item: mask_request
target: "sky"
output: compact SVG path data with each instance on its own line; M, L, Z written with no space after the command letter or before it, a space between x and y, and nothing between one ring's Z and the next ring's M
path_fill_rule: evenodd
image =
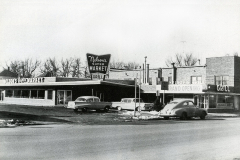
M43 61L50 57L55 57L58 59L73 57L80 57L84 66L86 61L86 53L90 53L99 55L106 54L111 54L111 61L120 62L134 62L142 65L145 61L145 55L150 68L166 67L165 61L177 53L183 54L192 53L196 58L200 59L201 65L204 65L206 58L232 55L237 52L240 56L240 0L134 0L0 0L0 67L6 66L5 64L15 60L23 60L28 58L37 59Z

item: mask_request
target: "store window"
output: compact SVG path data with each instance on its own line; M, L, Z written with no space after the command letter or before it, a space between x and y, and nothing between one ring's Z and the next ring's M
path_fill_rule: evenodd
M47 100L48 99L52 99L53 97L53 90L48 90Z
M29 98L30 94L30 90L22 90L21 98Z
M13 97L18 98L20 98L21 94L21 90L14 90L14 94Z
M229 95L218 95L217 102L217 108L220 109L233 109L234 99L234 97Z
M30 98L36 99L37 97L37 90L31 90L31 94Z
M6 90L5 93L5 97L12 97L13 95L13 90Z
M38 90L38 99L44 99L45 97L45 90Z
M216 108L216 101L217 103L216 95L209 95L209 108Z
M202 77L200 76L191 76L191 84L201 84L202 82Z
M45 97L45 90L6 90L5 97L21 98L27 98L40 99L44 99Z
M229 83L229 76L215 76L215 84L218 85L228 85Z

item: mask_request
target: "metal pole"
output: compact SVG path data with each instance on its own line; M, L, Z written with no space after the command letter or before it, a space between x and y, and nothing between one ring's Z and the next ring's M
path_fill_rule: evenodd
M147 71L146 60L147 56L143 57L145 58L145 78L144 82L147 83Z
M140 104L140 99L141 85L141 66L140 68L140 72L139 85L139 109L137 110L141 111Z
M163 105L165 105L165 91L164 89L163 96Z
M136 84L137 76L136 74L135 83L135 101L134 114L134 118L136 115L136 90L137 92L136 88Z

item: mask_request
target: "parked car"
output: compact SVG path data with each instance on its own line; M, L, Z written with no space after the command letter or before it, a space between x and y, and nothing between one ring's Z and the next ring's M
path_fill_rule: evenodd
M80 96L82 97L78 97L75 101L69 101L68 104L67 108L70 108L74 110L74 111L78 111L80 109L83 111L87 111L88 109L101 110L108 111L111 107L111 102L101 102L99 98L95 96Z
M166 105L160 112L159 115L165 119L169 119L169 117L179 117L184 120L191 117L200 117L201 119L205 119L205 117L207 114L207 110L202 108L197 107L199 106L194 105L193 101L189 100L184 100L178 99L180 100L175 100Z
M133 98L122 98L120 102L112 102L112 108L114 108L120 110L134 110L135 106L135 101L136 103L136 110L140 109L141 110L150 110L148 111L152 110L153 104L154 103L144 103L142 99L136 98L137 99Z

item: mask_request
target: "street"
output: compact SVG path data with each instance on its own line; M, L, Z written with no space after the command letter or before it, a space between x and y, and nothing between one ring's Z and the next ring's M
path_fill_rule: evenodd
M195 119L183 121L179 120L161 120L141 124L137 125L89 125L67 124L45 125L22 126L14 128L0 128L0 160L11 159L29 160L36 159L96 159L125 159L174 159L172 160L181 159L188 160L197 159L201 160L210 159L217 160L221 159L225 160L240 159L240 118L220 118L216 119L211 119L203 120Z

